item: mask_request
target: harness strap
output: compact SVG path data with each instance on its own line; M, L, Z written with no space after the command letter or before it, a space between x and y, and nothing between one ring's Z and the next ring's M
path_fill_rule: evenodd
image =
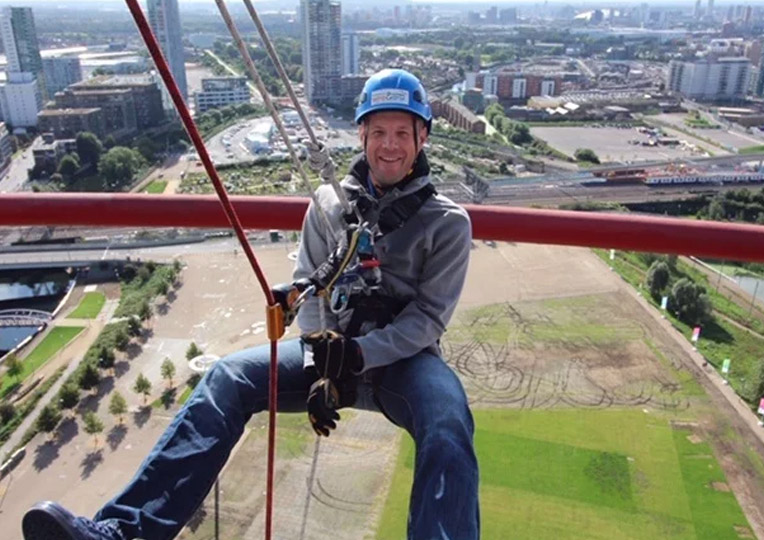
M424 204L428 198L437 193L435 188L430 182L417 191L403 197L382 209L379 216L378 221L380 232L385 235L402 227L409 219L415 215Z

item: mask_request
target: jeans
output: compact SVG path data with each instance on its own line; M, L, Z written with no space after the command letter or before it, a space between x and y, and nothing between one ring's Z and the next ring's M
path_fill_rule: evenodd
M218 361L203 378L185 405L177 414L125 489L96 514L95 520L116 520L125 536L156 540L173 538L191 517L207 495L252 414L267 410L270 351L266 345L237 352ZM479 538L478 469L472 442L474 425L462 384L441 358L426 351L383 368L375 393L370 383L360 384L356 407L371 410L382 410L391 421L407 430L414 440L416 448L415 467L408 522L408 539L413 540L470 540ZM309 381L303 370L302 347L299 339L279 342L278 408L279 412L305 412Z

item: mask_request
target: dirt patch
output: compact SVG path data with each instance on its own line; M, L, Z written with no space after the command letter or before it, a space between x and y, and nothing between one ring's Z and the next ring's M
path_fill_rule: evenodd
M687 436L687 440L693 444L700 444L704 440L695 434L693 434Z
M739 538L748 539L755 539L753 532L749 528L740 526L734 526L734 529Z
M732 490L731 489L727 483L723 482L712 482L710 487L714 490L716 491L723 492L729 492Z

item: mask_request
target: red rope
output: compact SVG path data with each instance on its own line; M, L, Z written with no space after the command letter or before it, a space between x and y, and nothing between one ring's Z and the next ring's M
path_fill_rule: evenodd
M158 43L139 5L137 0L126 0L128 7L179 114L186 130L214 187L221 204L264 293L268 306L275 306L276 303L266 278L246 237L238 216L231 203L226 190L212 162L199 132L195 125L178 87L164 58ZM277 339L271 338L271 353L269 375L269 422L265 538L270 540L271 536L273 481L274 473L275 422L276 418L278 374L277 365Z

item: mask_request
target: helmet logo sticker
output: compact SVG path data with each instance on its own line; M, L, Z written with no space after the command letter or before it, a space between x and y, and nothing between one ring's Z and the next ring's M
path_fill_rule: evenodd
M409 93L407 90L397 89L384 89L380 90L374 91L371 94L371 106L382 104L396 104L409 105Z

